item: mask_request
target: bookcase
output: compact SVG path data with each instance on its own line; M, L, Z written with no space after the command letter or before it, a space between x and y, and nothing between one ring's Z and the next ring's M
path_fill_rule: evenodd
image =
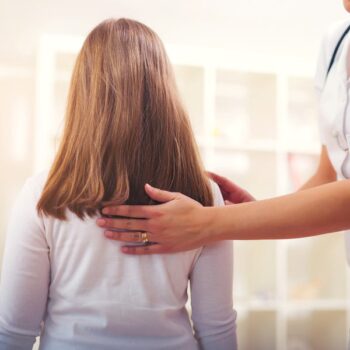
M226 176L247 189L258 199L267 198L288 193L297 189L316 169L320 147L318 139L317 110L312 81L313 67L301 62L281 62L275 57L246 57L221 50L174 46L168 45L167 49L175 70L178 86L189 115L206 168ZM350 321L350 294L349 273L345 257L343 233L339 233L298 240L262 241L235 241L234 303L238 313L239 350L314 350L345 349ZM47 35L42 38L38 52L35 76L35 113L33 122L35 138L31 172L47 167L56 148L63 117L70 76L74 60L82 42L81 38ZM0 74L0 86L4 81Z

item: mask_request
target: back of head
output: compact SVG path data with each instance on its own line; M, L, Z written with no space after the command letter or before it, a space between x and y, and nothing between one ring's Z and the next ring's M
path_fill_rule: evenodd
M88 36L78 56L73 73L69 93L66 114L65 127L60 146L37 207L38 211L65 220L65 210L69 209L82 218L86 215L94 215L103 202L112 201L116 203L145 204L151 203L144 191L145 182L166 190L182 192L205 205L212 205L212 197L208 182L202 167L188 118L179 97L172 69L161 41L153 31L141 23L127 19L111 20L100 23Z

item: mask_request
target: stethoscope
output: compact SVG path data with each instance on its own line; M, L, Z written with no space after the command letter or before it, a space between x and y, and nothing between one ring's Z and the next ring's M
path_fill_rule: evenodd
M346 134L346 121L347 107L342 111L340 126L340 128L334 128L332 134L333 137L335 138L339 148L346 154L340 168L342 174L344 178L349 178L350 176L346 174L345 167L346 162L349 157L350 134ZM330 72L333 66L338 52L340 47L350 30L350 24L344 32L338 41L333 53L332 57L327 70L326 79L327 79ZM348 92L349 88L347 82L345 89L346 93L344 97L345 101L344 105L349 107L349 94Z

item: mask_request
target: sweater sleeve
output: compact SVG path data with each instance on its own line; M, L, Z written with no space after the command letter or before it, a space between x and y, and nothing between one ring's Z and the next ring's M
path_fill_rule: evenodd
M193 269L190 277L191 295L192 318L195 334L201 349L206 350L233 350L237 349L236 331L236 313L233 309L233 245L231 241L222 241L220 242L211 244L204 247ZM215 205L223 205L223 200L219 190L216 186L214 193L216 201Z
M40 334L42 321L45 313L49 286L50 273L49 254L49 248L46 241L43 222L36 212L36 205L37 199L35 194L36 184L34 180L30 179L26 183L15 204L8 226L2 270L0 290L0 350L32 349L36 337Z

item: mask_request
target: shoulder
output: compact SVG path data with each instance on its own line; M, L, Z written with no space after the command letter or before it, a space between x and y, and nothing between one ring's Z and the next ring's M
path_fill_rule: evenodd
M350 19L345 19L347 20L343 20L337 21L331 24L328 28L325 34L325 38L326 38L331 42L337 41L338 39L344 32L350 24Z
M48 175L48 170L46 170L35 174L26 179L23 189L25 191L30 192L36 196L40 195L45 185Z
M35 233L39 230L42 234L44 231L44 225L42 219L38 214L36 209L36 205L45 183L48 172L42 172L28 178L17 195L12 208L8 226L8 231L13 235L21 235L30 232Z
M336 47L338 42L342 35L350 24L350 20L342 20L334 23L329 27L323 36L322 42L320 47L314 82L316 91L320 92L322 91L326 81L328 67L331 61L333 53ZM341 50L338 51L341 52ZM339 55L336 56L339 57Z
M213 197L213 205L216 206L224 206L224 200L219 187L213 180L209 180Z
M38 200L40 196L45 185L48 174L48 171L42 171L38 173L27 178L19 194L18 199L18 200L23 201L30 201Z
M338 21L329 26L323 37L323 47L327 56L330 58L338 42L342 35L345 31L350 25L350 20L349 19L345 20Z

